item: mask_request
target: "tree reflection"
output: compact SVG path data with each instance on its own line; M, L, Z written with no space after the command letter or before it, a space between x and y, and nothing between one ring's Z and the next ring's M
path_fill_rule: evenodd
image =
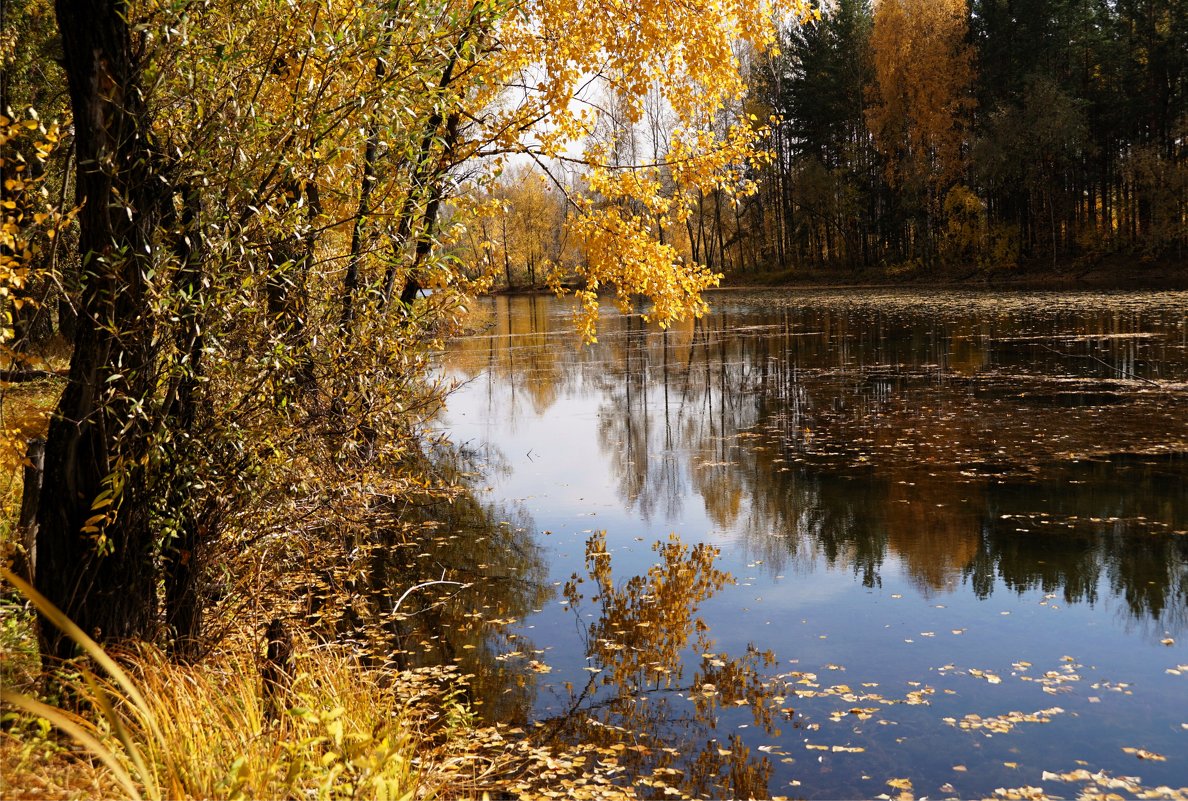
M765 756L755 757L733 732L721 741L717 735L723 710L746 706L755 725L774 737L780 710L775 681L765 678L775 656L752 647L740 658L713 652L713 640L698 613L699 606L734 579L714 566L718 551L704 543L690 548L674 536L654 546L659 560L647 572L616 583L603 531L586 541L586 576L574 575L565 588L566 601L577 611L587 601L596 605L596 618L586 631L586 652L593 674L582 691L574 691L568 712L548 723L553 735L595 745L614 754L643 797L663 797L675 789L689 797L765 797L773 766ZM697 654L697 667L688 671L687 663Z
M486 369L508 375L541 403L571 390L602 394L598 430L624 506L644 519L680 519L695 496L716 529L740 532L751 551L774 571L819 561L853 570L867 586L878 586L887 564L901 566L923 594L947 592L966 582L983 597L999 588L1063 593L1069 602L1099 602L1103 593L1123 600L1129 615L1179 627L1188 614L1182 579L1188 514L1188 395L1158 387L1188 377L1174 314L1156 313L1113 298L1108 305L1052 299L1048 305L977 296L927 304L917 295L832 295L826 300L726 294L711 317L662 332L635 315L607 317L597 346L581 351L557 344L560 322L519 300L496 303L497 324L512 332L502 344L460 343L458 360L476 363L477 348L488 348Z
M305 615L324 636L351 643L367 662L401 669L455 664L468 679L469 700L491 721L526 723L534 689L530 677L507 655L533 652L532 644L509 628L554 597L554 589L545 582L546 567L533 536L534 522L521 507L484 503L475 484L479 474L475 454L440 441L422 455L418 475L433 475L436 481L418 493L410 490L405 506L392 512L387 526L378 526L341 556L326 555L336 563L311 573Z
M990 486L979 554L964 571L976 592L983 597L992 594L996 579L1011 590L1060 593L1065 602L1098 603L1102 591L1122 600L1133 619L1156 621L1169 630L1184 629L1188 607L1188 541L1182 533L1188 526L1188 484L1184 480L1184 459L1177 456L1121 456L1064 466L1056 477L1065 484L1058 501L1044 504L1042 513L1035 511L1050 491L1049 485L1028 481L1006 481Z

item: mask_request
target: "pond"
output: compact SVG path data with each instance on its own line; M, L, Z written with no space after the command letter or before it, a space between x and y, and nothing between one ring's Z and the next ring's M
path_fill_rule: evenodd
M1035 293L723 290L710 294L710 315L664 332L636 315L604 311L597 345L579 344L567 302L545 297L500 297L486 301L487 328L450 344L440 362L444 377L458 382L444 425L454 443L474 455L486 500L529 542L541 561L532 610L501 635L492 658L521 677L515 694L524 716L552 736L604 742L642 795L662 796L667 786L698 796L891 797L1077 796L1081 793L1188 795L1188 293Z

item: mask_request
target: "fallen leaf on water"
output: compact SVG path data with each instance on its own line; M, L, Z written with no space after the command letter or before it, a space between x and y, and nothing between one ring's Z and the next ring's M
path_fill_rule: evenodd
M1140 759L1152 761L1166 761L1167 757L1144 749L1129 747L1123 747L1122 750L1126 753L1131 754Z
M1015 788L996 788L994 792L995 796L1007 799L1044 799L1048 798L1041 787L1027 786Z
M886 784L894 789L905 790L912 790L912 783L910 779L904 778L896 778L887 781Z
M1174 645L1175 641L1173 638L1168 637L1160 640L1161 644L1168 646Z

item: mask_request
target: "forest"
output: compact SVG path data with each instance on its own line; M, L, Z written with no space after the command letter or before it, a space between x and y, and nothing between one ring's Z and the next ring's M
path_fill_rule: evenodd
M6 797L323 798L568 794L673 795L671 753L638 785L619 775L643 747L577 709L533 730L524 700L548 671L524 642L515 625L553 596L529 521L486 497L486 464L442 427L454 381L439 366L448 343L489 331L480 298L496 289L548 288L572 305L571 330L587 346L597 341L609 305L663 330L709 312L705 293L724 280L782 279L808 272L900 278L996 273L1032 264L1062 269L1116 257L1181 274L1188 231L1188 11L1180 2L849 0L818 6L769 0L387 0L8 0L0 34L0 410L3 699L0 751ZM603 607L593 632L652 627L666 666L705 639L697 605L732 582L709 545L656 544L661 561L616 591L599 535L589 536L587 561ZM703 795L745 769L742 750L707 749L695 772ZM739 661L711 659L721 686L752 683L768 657L751 650ZM641 655L623 673L674 682Z
M736 283L785 282L807 277L893 281L1009 275L1018 268L1079 275L1099 264L1124 274L1136 264L1159 264L1182 281L1188 213L1188 8L1174 1L1102 2L1095 0L908 0L880 3L842 0L820 4L817 21L783 28L777 48L744 55L750 84L743 98L721 110L713 124L725 127L740 119L762 121L761 159L739 173L757 189L739 198L717 189L692 196L693 212L683 225L656 229L692 261L704 263ZM496 220L491 261L505 267L508 284L539 283L537 264L581 260L564 236L564 207L540 197L528 169L494 190L509 209ZM624 166L641 157L663 159L670 122L664 104L652 103L638 125L612 112L602 132Z

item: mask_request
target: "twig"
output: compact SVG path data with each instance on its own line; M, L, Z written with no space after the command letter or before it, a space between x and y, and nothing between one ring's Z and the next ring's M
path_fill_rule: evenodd
M407 589L395 603L391 611L395 613L406 598L415 591L436 585L470 586L463 582L445 580L443 571L443 579L439 580L429 581L417 584Z
M1137 375L1117 366L1113 365L1106 361L1091 354L1084 354L1083 357L1091 359L1112 370L1116 370L1125 376L1131 379L1143 382L1151 386L1160 387L1162 386L1159 382ZM1079 354L1071 354L1060 351L1046 344L1041 342L1041 347L1064 358L1077 358Z

